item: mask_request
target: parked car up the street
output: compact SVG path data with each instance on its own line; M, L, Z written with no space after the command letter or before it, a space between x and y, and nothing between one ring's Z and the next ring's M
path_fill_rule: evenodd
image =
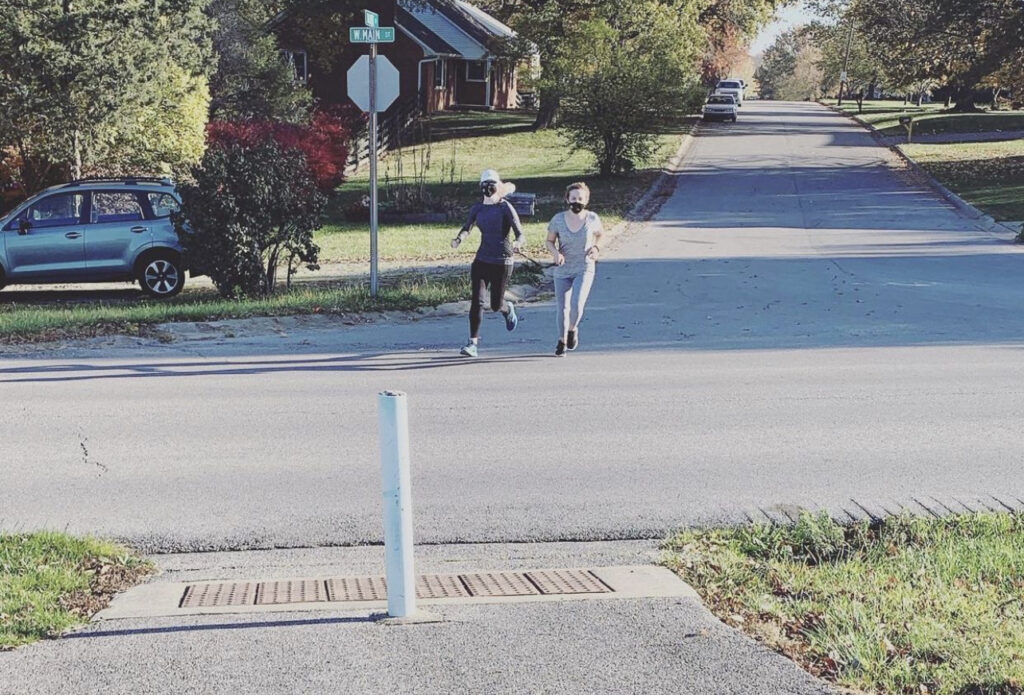
M30 198L0 219L0 287L10 284L82 283L136 280L146 294L157 298L171 297L180 292L185 282L183 250L170 218L172 213L180 209L180 198L168 179L111 178L79 180L49 188Z

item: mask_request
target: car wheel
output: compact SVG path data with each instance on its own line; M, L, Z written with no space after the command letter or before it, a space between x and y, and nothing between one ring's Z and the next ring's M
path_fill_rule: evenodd
M159 298L166 298L174 296L182 290L185 281L184 272L180 260L176 257L169 255L151 255L138 264L137 279L143 292L152 297Z

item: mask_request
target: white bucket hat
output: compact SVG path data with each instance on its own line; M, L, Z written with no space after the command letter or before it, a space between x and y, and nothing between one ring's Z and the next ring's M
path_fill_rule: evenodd
M487 181L491 181L497 184L498 197L502 198L515 192L516 188L515 184L510 182L503 182L498 172L492 169L488 169L481 172L480 182L481 184Z

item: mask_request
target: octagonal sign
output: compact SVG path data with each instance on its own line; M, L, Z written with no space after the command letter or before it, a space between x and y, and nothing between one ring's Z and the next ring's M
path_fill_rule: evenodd
M399 96L400 88L399 73L396 67L384 56L376 56L376 109L379 113L388 109ZM347 73L347 92L350 99L364 112L370 112L369 56L363 55L350 67Z

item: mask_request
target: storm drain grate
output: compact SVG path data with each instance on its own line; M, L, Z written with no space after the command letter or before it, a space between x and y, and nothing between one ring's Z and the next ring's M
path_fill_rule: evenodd
M377 601L386 599L386 583L383 577L357 577L355 578L335 578L327 580L327 586L330 601Z
M383 577L345 577L341 578L290 580L259 582L229 582L187 585L179 604L179 608L209 608L262 605L266 606L303 603L383 601L387 599L386 582ZM416 582L417 597L424 599L476 598L613 593L612 589L588 570L567 569L563 570L536 570L525 572L510 571L418 576Z
M253 605L255 599L257 582L229 582L207 584L191 585L186 588L180 604L181 608L191 608Z
M460 575L473 596L484 597L539 595L540 591L523 573L515 572L486 572Z
M452 598L469 598L473 595L468 591L465 585L457 575L422 575L417 578L416 592L418 598L425 599Z
M526 575L540 590L544 595L598 593L607 593L612 590L597 578L593 573L585 570L543 570L526 572Z
M294 603L319 602L328 600L326 586L324 580L286 580L280 581L263 582L259 584L256 599L256 605L272 605Z

